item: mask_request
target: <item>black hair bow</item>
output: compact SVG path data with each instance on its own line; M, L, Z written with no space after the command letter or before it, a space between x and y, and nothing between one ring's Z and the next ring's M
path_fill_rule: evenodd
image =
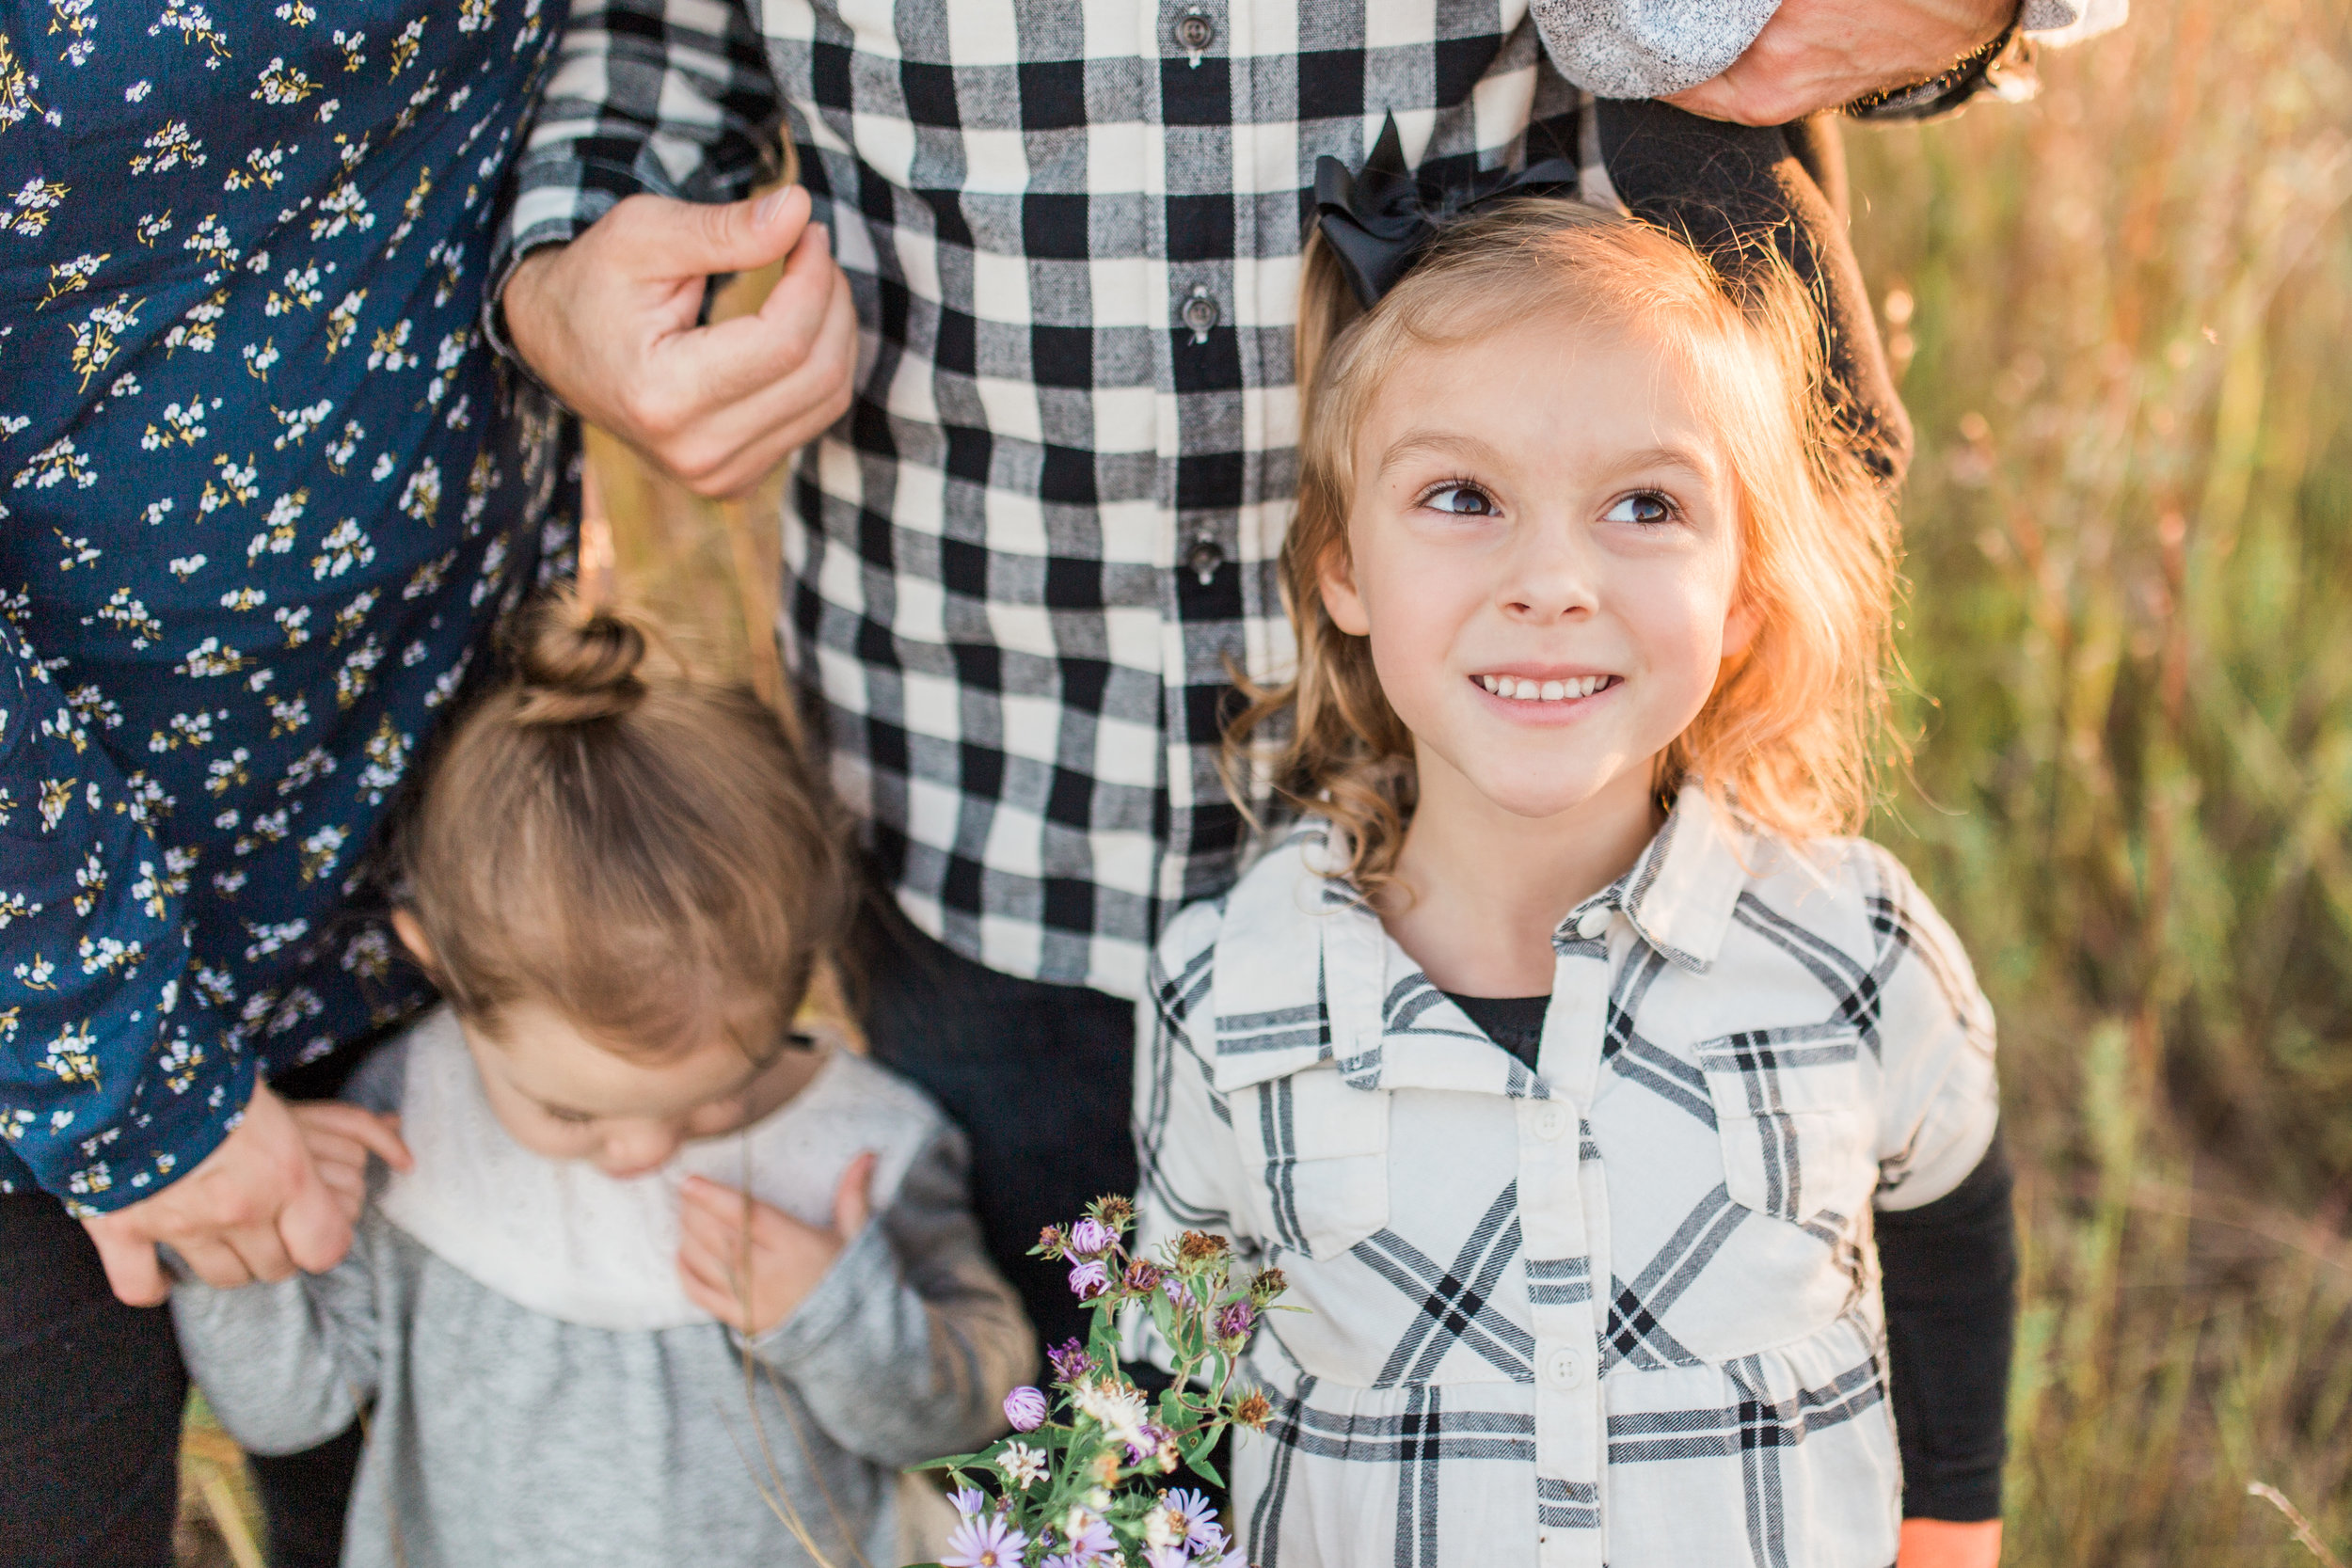
M1555 155L1516 171L1501 170L1476 176L1466 191L1427 188L1404 164L1399 129L1391 113L1359 172L1352 174L1341 160L1327 155L1317 160L1315 178L1316 222L1360 304L1369 309L1415 264L1439 232L1439 219L1456 217L1478 204L1507 195L1543 195L1565 187L1571 196L1580 189L1579 170L1571 161Z

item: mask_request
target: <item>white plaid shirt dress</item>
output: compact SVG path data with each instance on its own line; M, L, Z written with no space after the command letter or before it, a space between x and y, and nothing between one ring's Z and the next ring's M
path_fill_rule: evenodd
M1992 1016L1955 938L1891 854L1862 840L1823 840L1800 848L1740 832L1691 787L1630 872L1564 921L1535 1072L1491 1041L1426 978L1343 883L1323 879L1324 830L1303 830L1254 866L1225 899L1195 906L1170 925L1153 965L1159 1023L1136 1081L1143 1245L1193 1227L1231 1235L1248 1262L1282 1268L1299 1313L1270 1313L1248 1353L1276 1416L1233 1452L1234 1522L1258 1568L1889 1568L1902 1513L1871 1212L1920 1207L1957 1187L1987 1151L1997 1120Z
M1299 254L1319 155L1359 166L1389 113L1425 182L1458 188L1476 173L1563 155L1601 179L1581 93L1644 98L1706 79L1739 55L1775 7L1761 0L574 0L492 277L491 299L516 255L570 238L628 194L730 200L773 171L782 129L851 284L865 340L853 412L799 456L785 515L789 652L821 706L835 780L912 920L959 952L1007 974L1139 997L1152 935L1184 902L1228 887L1241 863L1245 831L1214 766L1232 665L1263 682L1286 672L1292 648L1273 566L1294 501L1296 414L1292 351ZM2079 0L2033 0L2028 26L2073 19Z

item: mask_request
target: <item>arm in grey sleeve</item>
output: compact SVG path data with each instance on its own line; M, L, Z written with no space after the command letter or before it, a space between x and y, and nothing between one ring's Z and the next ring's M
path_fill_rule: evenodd
M245 1449L264 1455L292 1453L319 1445L342 1433L375 1391L380 1372L373 1259L383 1248L382 1222L372 1212L362 1217L350 1255L330 1273L223 1291L191 1282L174 1287L171 1307L182 1352L191 1373L228 1433Z
M1006 1429L1002 1399L1037 1368L1034 1336L1015 1295L989 1263L967 1196L965 1147L961 1133L945 1127L915 1159L891 1202L853 1240L814 1291L786 1322L751 1344L756 1354L787 1377L827 1433L842 1446L878 1463L899 1467L978 1447Z
M1746 51L1781 6L1779 0L1534 0L1530 6L1553 63L1566 79L1602 99L1661 99L1721 75ZM2122 25L2130 0L2025 0L2019 18L2020 29L2059 42L2074 41Z

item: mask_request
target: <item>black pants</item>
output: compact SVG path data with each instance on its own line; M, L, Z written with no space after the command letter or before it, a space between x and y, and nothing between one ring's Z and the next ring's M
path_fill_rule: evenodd
M972 1148L974 1201L992 1260L1018 1291L1044 1345L1085 1335L1090 1319L1067 1290L1064 1267L1026 1256L1041 1227L1072 1223L1097 1196L1134 1194L1138 1171L1129 1127L1135 1004L1084 988L1049 985L1005 975L963 958L915 930L890 906L868 918L861 956L864 1024L875 1056L922 1085L966 1132Z
M167 1308L129 1308L112 1295L94 1244L54 1197L35 1194L0 1196L0 1568L171 1568L177 1507L179 1437L188 1385ZM252 1471L267 1521L268 1553L273 1568L335 1568L360 1445L357 1427L320 1448L285 1457L253 1459ZM365 1053L364 1046L344 1051L274 1085L290 1099L330 1097Z

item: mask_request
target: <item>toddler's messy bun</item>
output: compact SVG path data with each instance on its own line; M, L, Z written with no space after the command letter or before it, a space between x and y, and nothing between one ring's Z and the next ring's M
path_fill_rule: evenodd
M514 654L519 688L513 721L528 726L563 726L616 718L632 710L644 697L648 689L637 672L649 648L644 626L626 612L608 606L584 604L573 589L555 593L527 616L515 641Z

